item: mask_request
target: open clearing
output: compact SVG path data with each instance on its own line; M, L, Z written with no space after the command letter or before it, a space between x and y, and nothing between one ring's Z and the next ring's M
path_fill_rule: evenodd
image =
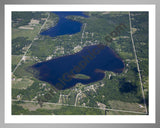
M22 103L24 104L19 104L19 106L23 106L22 107L29 110L30 111L36 111L38 109L45 109L50 110L59 109L62 107L57 105L51 104L43 104L43 105L41 108L40 105L37 103Z
M22 57L22 55L12 55L12 63L13 65L17 65L20 60Z
M126 112L114 111L106 111L106 115L137 115L137 113L130 112ZM143 113L142 115L144 115Z
M134 103L123 102L121 101L111 100L113 101L108 101L109 104L112 109L124 110L133 111L140 112L144 112L145 114L145 110L143 105L142 104Z
M22 78L24 79L20 78L14 78L12 81L12 88L21 89L28 89L26 88L32 85L34 81L27 78Z
M33 31L32 29L22 29L12 28L12 39L14 39L18 37L28 37L29 40L33 40L34 38L37 34L41 26L42 25L38 25L34 26L34 27Z

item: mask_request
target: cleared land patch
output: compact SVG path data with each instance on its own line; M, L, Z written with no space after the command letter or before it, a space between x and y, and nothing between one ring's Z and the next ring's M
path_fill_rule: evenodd
M29 110L30 111L36 111L38 109L45 109L50 110L59 109L62 107L60 105L48 104L43 104L43 105L41 108L40 105L37 103L25 103L21 104L18 104L24 108Z
M114 111L106 111L106 115L137 115L137 113L130 112L126 112ZM139 114L138 113L138 115L139 115ZM142 113L142 115L143 115L143 114Z
M112 109L124 110L133 111L140 112L144 112L145 114L145 110L143 105L142 104L134 103L123 102L121 101L111 100L113 101L108 101L109 104Z
M22 55L12 55L12 63L13 65L17 65L20 60L22 57Z
M32 85L34 81L27 78L22 78L24 79L20 78L13 78L12 81L12 88L21 89L28 89L26 88Z
M41 26L42 25L37 24L39 25L37 25L33 27L35 29L22 29L12 28L12 39L14 39L18 37L28 37L29 40L33 40L34 38L37 34Z

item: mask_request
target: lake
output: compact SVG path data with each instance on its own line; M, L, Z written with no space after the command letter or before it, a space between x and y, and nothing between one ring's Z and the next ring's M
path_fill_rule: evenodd
M34 76L37 78L41 80L41 81L45 81L49 83L55 87L59 90L62 90L70 88L74 86L78 83L87 84L97 81L101 80L103 79L105 75L104 71L111 71L116 73L120 73L122 72L124 68L124 64L121 58L120 58L115 54L113 50L106 46L101 44L97 45L93 45L84 47L81 51L72 55L65 56L35 64L35 65L31 66L38 71L38 75ZM76 74L82 74L86 75L90 77L90 79L77 79L73 77Z
M35 71L35 77L38 79L49 83L59 90L69 89L70 88L74 86L78 83L87 84L101 80L105 77L105 71L111 71L116 73L120 73L123 72L124 66L124 64L121 58L117 56L113 50L106 46L101 44L96 44L98 45L93 45L84 47L80 52L74 54L56 58L54 59L38 63L32 66L32 67ZM47 35L52 37L61 36L59 35L73 34L81 31L81 29L82 23L75 21L67 19L66 16L74 15L78 16L89 17L81 12L52 12L59 16L59 20L56 26L53 27L39 34L43 35ZM81 78L85 77L82 75L86 75L84 76L88 79L81 79ZM77 73L80 78L75 77Z
M74 21L70 19L65 18L68 16L73 16L71 15L77 16L81 16L87 18L88 16L84 14L82 13L84 12L71 12L73 11L67 12L63 12L63 11L61 12L52 12L55 13L57 16L58 14L59 19L58 23L53 27L49 28L49 29L40 33L42 35L47 35L51 37L54 37L62 35L70 34L74 34L81 31L82 23L77 21Z

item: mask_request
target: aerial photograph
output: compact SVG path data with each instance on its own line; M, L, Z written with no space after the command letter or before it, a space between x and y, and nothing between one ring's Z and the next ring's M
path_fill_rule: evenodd
M12 11L11 22L12 20L12 35L11 68L12 74L11 78L12 106L12 115L107 115L149 115L149 34L149 25L149 13L145 11L76 11Z

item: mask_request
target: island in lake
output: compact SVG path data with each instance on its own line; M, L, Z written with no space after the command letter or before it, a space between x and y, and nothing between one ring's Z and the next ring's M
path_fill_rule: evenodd
M79 79L90 79L90 77L86 75L82 74L76 74L72 76L72 78Z
M124 64L121 58L116 55L113 50L106 46L101 44L97 45L93 45L85 47L79 52L72 55L65 56L54 59L53 59L35 64L31 68L36 69L36 73L35 77L42 81L48 82L59 90L62 90L70 88L74 86L78 83L87 84L97 81L101 80L103 79L105 75L104 71L110 71L118 73L122 72L124 68ZM83 74L89 76L89 79L81 79L78 77L73 77L77 74Z

